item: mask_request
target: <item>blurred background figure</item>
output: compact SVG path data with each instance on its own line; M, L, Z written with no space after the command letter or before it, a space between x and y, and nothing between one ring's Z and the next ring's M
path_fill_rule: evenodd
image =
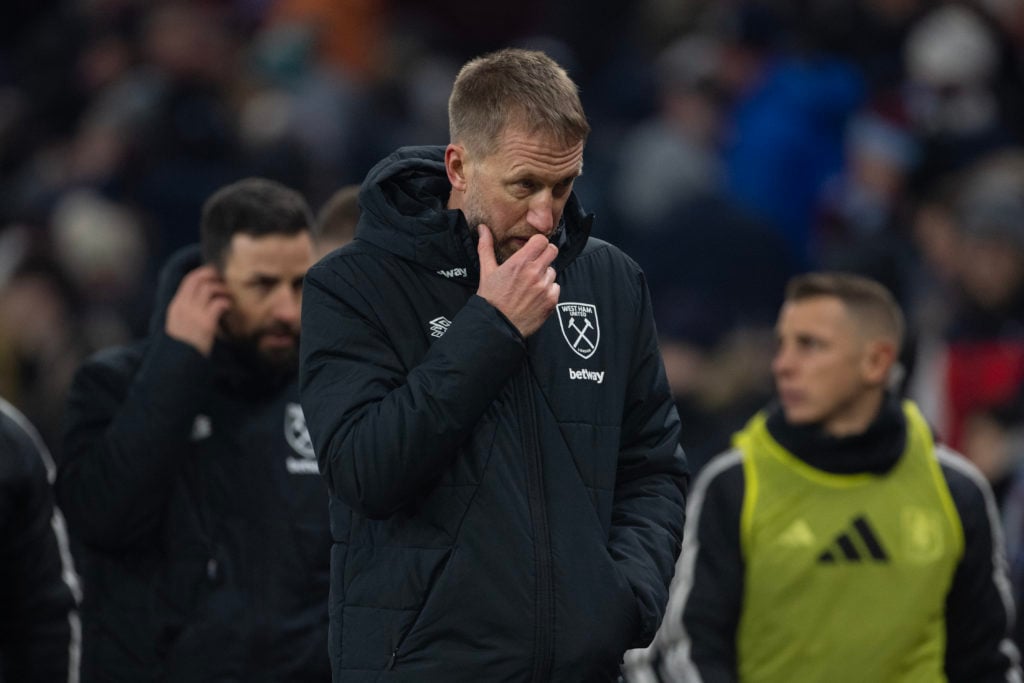
M912 257L908 225L911 207L908 191L909 180L919 157L918 145L899 102L889 95L882 95L877 101L865 103L852 117L846 128L844 139L845 162L841 170L824 185L817 207L813 226L812 247L820 266L838 270L855 271L881 281L904 302Z
M1008 102L1019 98L1019 94L1010 94L1020 86L1007 81L1008 76L1001 64L1006 37L1001 37L986 11L970 3L939 3L929 10L910 30L904 46L907 79L904 85L908 110L923 143L923 163L919 169L918 180L926 183L951 171L961 170L988 153L1014 141L1011 126L1020 126L1009 117Z
M720 155L721 88L722 48L716 38L702 35L687 35L670 44L656 58L653 69L656 102L654 115L639 122L627 131L622 141L616 171L609 186L617 219L628 228L618 238L633 242L645 239L651 230L671 219L677 204L705 196L721 194L723 171Z
M321 208L316 216L312 232L316 255L318 259L349 242L354 238L359 216L358 198L360 185L345 185L336 191Z
M732 434L773 391L767 361L774 346L773 326L786 280L799 269L783 239L749 214L716 196L682 201L651 235L653 242L633 246L631 253L643 263L652 292L660 339L669 380L683 423L689 426L681 436L691 467L698 470L710 456L726 447Z
M850 26L846 25L847 13L831 3L795 2L781 4L789 27L778 40L773 58L764 60L758 79L737 99L729 123L729 133L725 144L726 184L730 196L742 206L764 218L773 230L784 237L794 259L803 266L813 260L812 228L817 205L826 180L840 172L843 164L843 147L847 123L867 97L867 82L850 53Z
M29 415L44 436L46 445L56 450L64 399L77 363L83 358L87 348L75 312L78 296L56 263L41 257L23 261L5 280L0 292L0 356L3 367L3 392Z
M930 331L936 338L921 337L922 352L912 393L921 396L930 418L951 446L964 449L996 485L1002 466L982 457L982 449L972 446L971 426L978 414L1005 406L1018 399L1024 379L1024 155L1019 151L991 154L959 176L958 191L950 208L953 222L952 283L944 309L945 319Z
M55 507L51 488L55 474L54 462L36 430L10 403L0 398L0 527L0 605L0 682L77 683L80 660L81 629L77 608L81 595L70 552L63 518Z
M58 461L55 493L68 519L84 578L82 681L327 681L331 677L326 649L329 534L326 495L298 400L298 351L303 279L314 258L310 229L314 218L303 196L283 184L252 177L227 185L207 199L200 223L200 243L182 249L167 262L148 338L103 350L80 363L68 392L62 456Z

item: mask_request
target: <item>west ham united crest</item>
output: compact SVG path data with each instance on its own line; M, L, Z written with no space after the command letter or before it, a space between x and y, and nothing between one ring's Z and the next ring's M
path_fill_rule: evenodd
M304 458L315 461L315 454L302 409L300 404L288 402L286 406L284 420L284 430L286 440L293 450Z
M286 441L300 457L288 456L285 460L286 469L290 473L296 475L319 475L317 460L301 406L296 403L288 403L285 410L284 427Z
M599 343L600 331L596 306L587 303L569 302L557 304L558 319L563 336L571 348L580 356L585 359L590 358L595 352Z

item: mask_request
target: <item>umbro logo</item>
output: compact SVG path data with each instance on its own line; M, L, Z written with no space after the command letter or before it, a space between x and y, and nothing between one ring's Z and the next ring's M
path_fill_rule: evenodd
M878 538L864 516L858 516L848 529L840 533L832 543L818 558L818 562L824 564L835 564L841 562L859 562L868 560L876 562L888 562L889 558Z
M209 438L212 434L212 424L209 416L202 414L198 414L194 420L190 435L190 441L200 441Z
M443 336L452 323L445 316L440 316L429 321L430 333L432 337L439 338Z

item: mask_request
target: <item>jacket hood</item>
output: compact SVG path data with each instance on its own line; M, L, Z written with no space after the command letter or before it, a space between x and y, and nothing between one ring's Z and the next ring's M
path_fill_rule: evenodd
M172 254L160 271L153 311L150 319L149 330L150 335L158 333L164 329L168 307L185 275L202 264L201 250L199 244L192 244L179 249Z
M450 210L446 208L451 189L444 167L444 147L440 146L402 147L375 165L367 175L360 193L361 215L355 236L406 260L412 261L445 277L474 283L478 280L479 264L476 249L477 235L469 227L461 210ZM575 258L585 245L589 236L593 216L585 213L576 196L572 194L566 205L561 223L552 240L559 249L559 254L553 265L559 271Z

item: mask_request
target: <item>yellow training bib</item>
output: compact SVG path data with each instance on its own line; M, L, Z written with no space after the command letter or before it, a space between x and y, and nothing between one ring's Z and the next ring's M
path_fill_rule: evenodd
M945 644L944 603L964 547L962 526L935 454L930 430L915 406L907 401L903 406L907 427L906 447L897 464L886 474L837 475L812 468L781 447L769 434L763 414L756 415L736 437L735 444L743 453L745 492L741 520L741 542L745 565L745 591L737 641L740 681L752 683L870 683L946 681L943 671Z

